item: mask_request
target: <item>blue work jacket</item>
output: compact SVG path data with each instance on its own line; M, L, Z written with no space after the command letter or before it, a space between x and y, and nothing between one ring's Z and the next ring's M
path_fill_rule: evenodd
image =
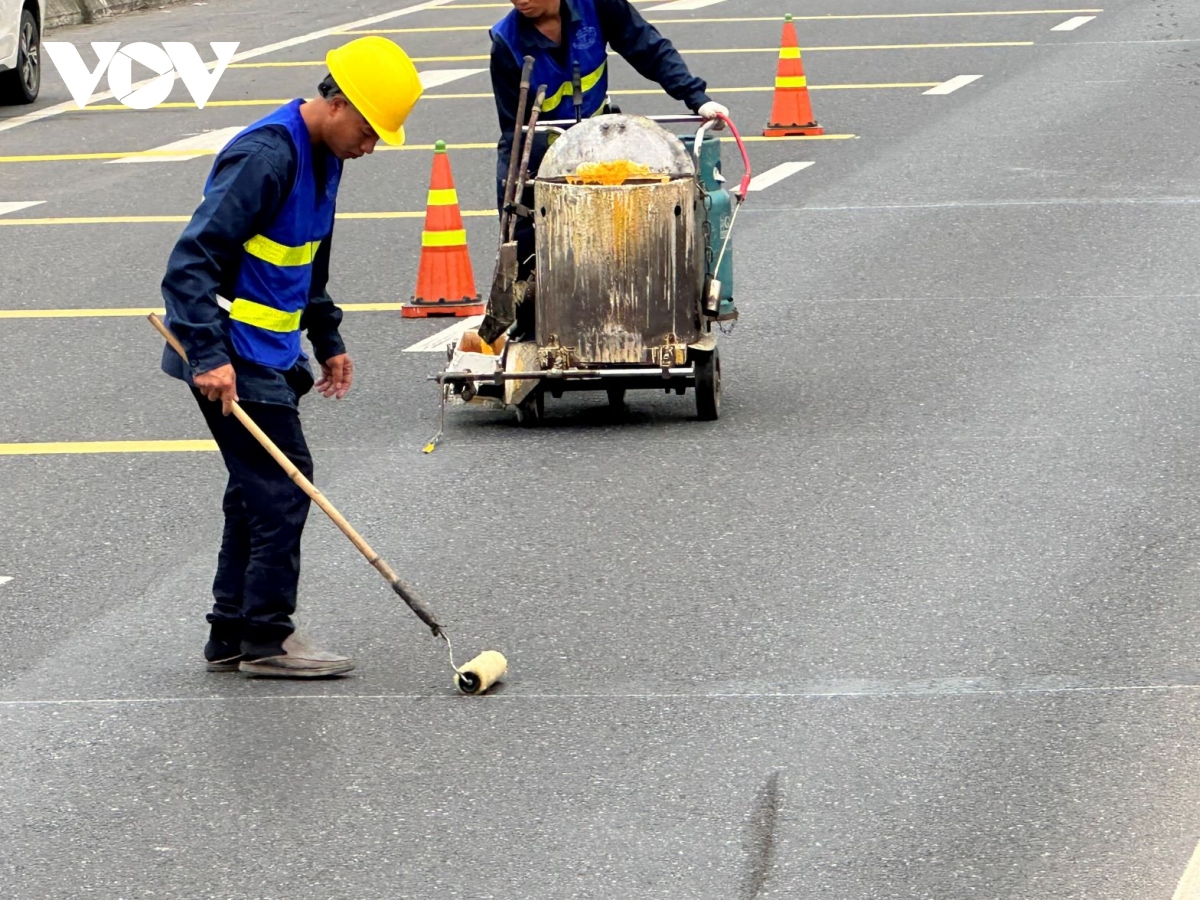
M627 0L561 0L562 44L554 44L534 26L531 20L514 10L505 17L510 26L493 28L490 69L501 134L498 144L497 175L497 195L502 198L512 151L520 87L521 59L527 55L539 58L550 55L557 67L569 72L572 41L578 31L589 27L588 21L599 20L601 40L624 58L642 76L659 84L669 96L684 103L693 111L709 101L704 80L692 75L680 54ZM533 146L530 176L535 176L548 145L547 136L540 135ZM558 118L571 118L574 114L571 102L561 102L554 113ZM531 87L530 105L537 85ZM510 35L515 37L515 47L510 44Z
M169 325L187 351L190 365L185 367L173 350L164 347L162 370L191 384L193 373L206 372L228 363L234 366L241 400L296 406L299 392L296 385L312 387L313 375L306 355L302 353L290 369L282 370L255 363L238 353L231 338L229 313L218 305L217 297L234 298L248 240L268 229L288 200L299 166L299 154L285 125L271 124L240 136L224 149L215 163L203 199L172 251L161 286ZM307 304L301 314L300 329L306 332L319 363L346 352L338 330L343 314L326 292L332 233L320 242L312 262ZM314 153L313 178L323 184L330 174L323 153Z

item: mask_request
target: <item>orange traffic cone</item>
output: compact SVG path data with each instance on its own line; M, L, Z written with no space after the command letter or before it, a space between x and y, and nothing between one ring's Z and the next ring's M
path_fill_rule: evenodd
M402 304L402 317L455 316L484 315L484 306L476 290L465 232L445 143L438 140L435 147L416 289L409 303Z
M775 85L774 104L763 136L773 137L802 135L822 135L824 130L816 121L810 103L806 79L792 15L788 13L785 18Z

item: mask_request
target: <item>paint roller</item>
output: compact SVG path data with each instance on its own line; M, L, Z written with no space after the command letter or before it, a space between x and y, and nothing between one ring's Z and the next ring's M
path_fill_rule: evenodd
M482 694L502 678L507 670L507 659L499 652L490 650L484 651L461 667L455 665L451 642L443 627L436 621L417 595L366 542L333 505L303 474L241 407L237 402L231 402L232 413L286 472L294 483L304 491L329 517L382 576L422 622L430 628L433 635L445 640L450 656L450 663L455 672L455 683L462 694ZM152 312L147 318L186 363L187 357L184 347L156 314Z
M497 651L486 650L456 670L455 683L460 692L468 695L481 693L501 679L507 671L507 659Z

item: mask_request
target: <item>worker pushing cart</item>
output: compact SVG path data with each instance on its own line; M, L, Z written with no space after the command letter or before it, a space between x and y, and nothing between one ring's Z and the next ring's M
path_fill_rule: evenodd
M497 166L497 195L503 215L507 182L515 176L513 158L518 117L523 128L529 121L532 105L521 109L520 92L524 60L533 59L529 80L532 87L546 86L539 114L545 119L586 118L613 111L608 99L607 47L611 46L643 76L661 85L665 92L707 120L729 115L729 110L706 95L706 82L691 73L679 52L625 0L512 0L514 8L491 31L492 42L490 69L500 127ZM514 223L518 265L516 280L526 282L535 268L534 227L530 218L519 214ZM513 201L526 208L532 207L532 184L551 141L548 133L537 134L528 154L528 188ZM517 303L515 313L517 325L511 336L518 338L533 334L533 303ZM731 300L720 313L723 320L737 318Z

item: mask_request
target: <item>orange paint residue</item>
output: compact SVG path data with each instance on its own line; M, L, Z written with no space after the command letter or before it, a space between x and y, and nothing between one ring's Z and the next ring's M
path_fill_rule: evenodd
M645 180L652 179L663 181L669 180L668 176L651 173L647 165L627 160L618 160L607 162L592 162L579 165L574 176L567 176L567 182L578 184L621 185L634 178Z

